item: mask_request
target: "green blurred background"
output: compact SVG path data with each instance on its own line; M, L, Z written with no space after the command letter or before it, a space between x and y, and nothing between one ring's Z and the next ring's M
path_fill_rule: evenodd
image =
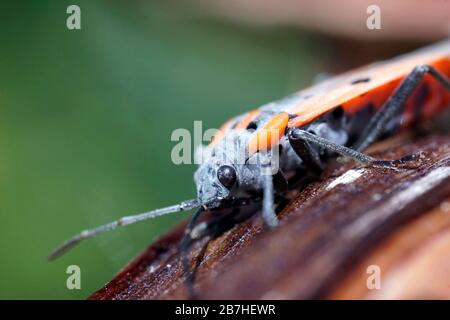
M175 128L193 129L193 120L203 120L203 128L217 127L229 117L283 96L309 83L315 74L323 70L324 44L317 36L285 28L258 28L233 24L200 16L192 6L161 2L136 1L3 1L0 7L0 218L0 298L84 298L103 285L133 257L188 214L175 214L125 228L86 242L59 260L49 263L45 257L55 245L82 229L99 225L122 216L172 204L194 196L193 166L175 166L170 159L170 151L174 144L169 137ZM81 30L71 31L66 28L66 9L69 4L78 4L81 8ZM66 267L72 264L81 266L82 290L66 289Z

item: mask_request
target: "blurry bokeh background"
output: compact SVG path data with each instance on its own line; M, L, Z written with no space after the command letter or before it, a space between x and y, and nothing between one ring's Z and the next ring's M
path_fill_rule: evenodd
M340 70L419 45L415 42L401 43L397 49L378 40L374 42L324 35L294 25L288 21L281 23L244 23L229 18L231 10L224 17L222 9L191 3L140 1L2 1L0 10L0 298L84 298L104 284L132 258L188 214L175 214L125 228L86 242L59 260L49 263L45 257L55 245L82 229L99 225L122 216L176 203L194 196L193 166L176 166L170 161L171 133L176 128L193 129L193 120L203 120L203 128L217 127L227 118L283 96L309 84L316 75L328 71ZM71 31L66 28L66 9L69 4L78 4L81 8L82 30ZM81 266L82 290L66 289L66 267L72 264ZM428 37L439 38L439 32ZM364 23L356 27L366 30Z

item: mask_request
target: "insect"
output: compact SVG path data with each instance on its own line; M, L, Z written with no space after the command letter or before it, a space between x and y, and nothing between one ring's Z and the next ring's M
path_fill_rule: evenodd
M51 260L56 258L83 240L116 228L170 213L197 209L188 223L180 247L181 257L185 270L190 271L189 250L192 242L203 236L220 234L231 226L250 217L244 207L253 206L261 208L263 221L267 227L275 227L278 223L276 209L288 191L305 181L320 174L330 159L340 156L352 158L363 164L391 168L400 166L416 157L411 155L398 159L378 159L362 153L368 146L380 138L392 135L400 130L414 126L436 115L450 105L450 39L384 62L375 63L324 81L281 100L268 104L227 121L206 148L209 152L193 176L197 187L197 197L179 204L132 216L123 217L118 220L93 229L83 231L54 250L50 255ZM213 219L197 223L200 216L206 211L217 212ZM272 167L276 151L278 164L276 172L266 170ZM243 150L243 161L239 161L240 152L234 150ZM233 149L226 148L231 142Z

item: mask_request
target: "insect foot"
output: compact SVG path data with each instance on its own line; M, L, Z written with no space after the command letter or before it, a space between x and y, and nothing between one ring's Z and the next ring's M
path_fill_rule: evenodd
M418 152L416 153L407 155L402 157L398 159L390 160L377 160L368 165L376 167L391 169L395 171L399 171L399 169L415 169L421 165L423 159L425 159L425 154L422 152Z

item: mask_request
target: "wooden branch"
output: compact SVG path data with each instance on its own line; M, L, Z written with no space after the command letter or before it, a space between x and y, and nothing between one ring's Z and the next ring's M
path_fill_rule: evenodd
M206 238L193 245L193 260L206 247L198 272L196 287L202 299L297 299L316 298L351 299L378 298L450 298L450 156L450 135L429 135L424 138L402 141L395 140L379 145L375 156L388 159L396 158L421 151L423 156L409 165L414 168L398 170L367 168L353 162L331 165L320 180L308 186L280 213L281 225L273 230L263 230L259 214L208 243ZM94 299L187 299L187 293L183 285L184 275L179 262L178 244L184 225L180 225L151 246L127 266L108 284L89 298ZM367 285L374 265L381 273L381 289L370 290Z

